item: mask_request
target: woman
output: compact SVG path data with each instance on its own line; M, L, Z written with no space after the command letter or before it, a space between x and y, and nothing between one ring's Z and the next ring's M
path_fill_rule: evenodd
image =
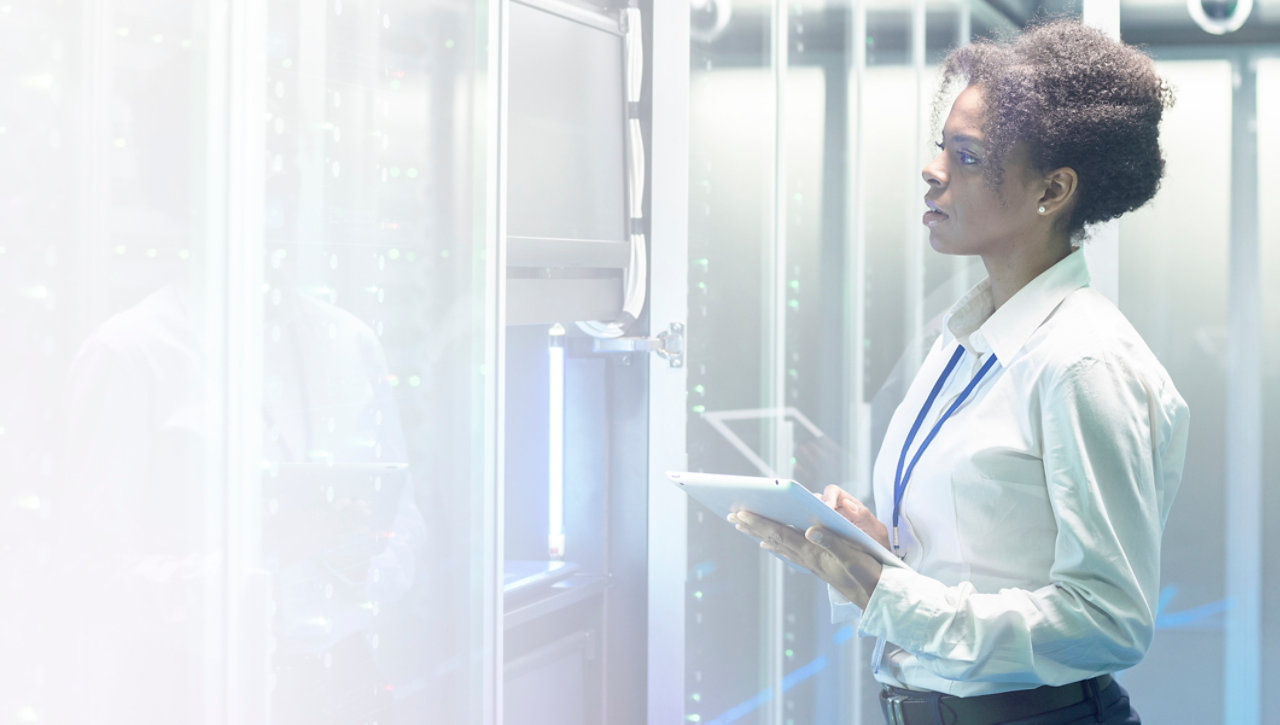
M939 97L965 81L943 126L939 153L923 170L930 244L942 254L980 255L989 276L952 307L937 340L891 421L873 472L876 514L837 487L829 486L822 498L904 560L909 568L884 567L843 538L815 527L802 534L745 511L729 517L740 529L829 582L837 616L861 607L860 632L879 638L873 660L884 712L890 723L1138 723L1124 692L1110 674L1139 662L1152 638L1158 588L1161 533L1183 469L1188 412L1165 370L1116 307L1091 287L1079 245L1086 224L1113 219L1153 198L1163 171L1157 125L1172 96L1145 55L1074 21L1057 21L1032 28L1010 43L981 42L948 55Z

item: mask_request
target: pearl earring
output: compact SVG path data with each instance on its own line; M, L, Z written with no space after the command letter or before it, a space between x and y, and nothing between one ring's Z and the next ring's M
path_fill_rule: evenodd
M1038 209L1038 213L1043 214L1046 212L1046 208L1043 206L1039 206Z

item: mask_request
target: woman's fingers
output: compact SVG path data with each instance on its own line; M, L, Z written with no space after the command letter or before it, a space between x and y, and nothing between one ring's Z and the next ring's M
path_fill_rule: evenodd
M814 526L805 531L805 538L828 556L818 557L812 570L857 605L864 608L879 579L882 568L881 564L848 539L831 533L820 526Z

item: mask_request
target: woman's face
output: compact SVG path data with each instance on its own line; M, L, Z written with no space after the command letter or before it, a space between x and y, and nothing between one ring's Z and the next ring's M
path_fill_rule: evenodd
M979 86L968 86L957 98L944 124L940 153L925 166L922 175L929 187L925 200L928 210L923 217L933 249L946 254L996 256L1007 253L1017 244L1032 235L1039 222L1037 208L1045 184L1031 170L1025 145L1018 143L1005 155L1003 181L999 187L992 187L985 174L989 162L981 130L984 121L983 92Z

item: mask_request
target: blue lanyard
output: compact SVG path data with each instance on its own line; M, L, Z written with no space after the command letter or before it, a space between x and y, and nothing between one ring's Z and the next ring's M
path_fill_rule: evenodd
M947 379L965 352L963 346L958 346L933 387L915 420L903 445L896 471L894 486L894 500L892 520L892 545L895 553L900 555L898 535L901 501L911 474L922 453L932 441L945 421L950 417L967 398L997 361L993 352L987 360L951 405L934 425L912 458L904 473L904 466L909 448L927 414Z

